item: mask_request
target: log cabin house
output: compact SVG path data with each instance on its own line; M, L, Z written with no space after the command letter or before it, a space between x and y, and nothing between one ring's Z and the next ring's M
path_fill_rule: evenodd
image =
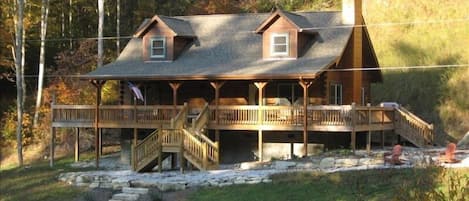
M355 150L357 141L357 134L364 134L369 150L371 133L376 132L384 136L383 131L390 130L418 146L424 146L432 142L433 127L401 107L369 106L371 100L370 85L382 80L378 62L362 14L361 0L343 0L343 10L338 12L289 12L278 9L271 13L205 15L170 17L157 15L143 22L116 61L99 68L85 75L96 87L97 98L96 105L53 105L52 145L56 127L94 128L96 135L96 163L99 167L101 128L121 129L121 135L131 146L130 159L134 171L143 171L158 167L161 171L162 162L168 156L182 168L189 163L201 170L216 169L220 162L251 160L263 161L280 153L289 156L307 156L314 144L338 143ZM119 80L121 84L121 105L102 105L100 100L102 86L108 80ZM127 82L135 83L143 93L143 101L133 98L132 93L127 87Z

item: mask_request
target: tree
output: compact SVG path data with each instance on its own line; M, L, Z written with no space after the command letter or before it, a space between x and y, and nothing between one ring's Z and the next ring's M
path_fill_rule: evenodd
M99 17L98 24L98 60L97 67L101 67L103 64L103 32L104 14L104 0L98 0L98 19Z
M15 51L14 56L16 71L17 96L17 127L16 131L17 141L18 163L20 167L23 166L22 143L22 132L23 110L23 89L22 60L23 54L22 50L23 44L23 32L24 4L24 0L17 0L16 11L16 19L15 48L14 46Z
M38 122L40 106L41 106L42 95L44 76L45 54L45 41L47 30L47 22L49 7L49 0L42 0L41 11L41 31L40 35L41 39L40 50L40 61L39 65L38 84L36 102L33 123L33 127L36 127L37 122Z
M116 44L117 56L119 56L120 52L120 0L117 0L116 3L116 38L117 36Z

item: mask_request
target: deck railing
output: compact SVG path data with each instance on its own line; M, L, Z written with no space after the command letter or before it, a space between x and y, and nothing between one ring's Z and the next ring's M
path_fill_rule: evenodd
M219 122L217 122L221 125L233 125L237 124L246 125L255 125L259 122L257 120L258 116L258 112L259 106L253 105L241 105L239 106L218 106ZM210 110L210 120L212 123L216 121L215 113L216 107L214 106L209 106Z
M122 125L131 124L146 124L169 123L173 116L174 106L166 105L145 106L141 105L134 106L130 105L101 105L99 108L100 115L99 122L101 124L109 124L109 123ZM94 123L95 119L95 105L52 105L53 117L53 123L88 124ZM182 108L178 105L177 112Z
M303 106L265 106L249 105L227 106L222 105L218 106L218 124L216 120L216 107L212 105L207 108L199 115L194 123L198 130L207 120L209 126L217 126L216 129L229 129L240 125L244 129L256 129L259 124L273 128L278 127L285 129L289 127L294 128L302 127L304 123L304 113ZM387 128L394 126L394 108L370 106L355 106L347 105L337 106L321 105L319 106L308 106L307 111L307 118L308 126L312 129L320 127L322 130L334 127L339 127L344 131L350 130L352 126L361 126L364 130L366 126L378 126L387 125ZM174 112L174 106L169 105L147 106L133 106L129 105L115 106L104 105L100 107L100 127L104 127L107 125L114 125L115 127L140 125L157 127L159 123L168 125L172 122L174 128L182 128L182 125L187 122L185 112L179 112L188 110L188 106L178 106L177 109L179 115L173 118ZM76 124L82 124L85 126L92 126L94 122L95 106L89 105L75 106L77 105L53 105L53 125L57 127L65 127ZM258 113L260 109L262 112L262 121L258 121L259 116Z

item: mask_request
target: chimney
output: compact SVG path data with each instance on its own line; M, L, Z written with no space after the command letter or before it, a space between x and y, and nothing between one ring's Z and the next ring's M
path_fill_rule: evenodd
M346 25L361 25L362 23L362 0L342 0L342 23Z

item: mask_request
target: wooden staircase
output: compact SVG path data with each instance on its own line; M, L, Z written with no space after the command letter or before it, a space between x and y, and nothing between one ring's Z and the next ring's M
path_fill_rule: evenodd
M395 124L394 122L395 133L403 137L413 144L418 147L423 147L432 146L434 139L434 131L433 124L429 124L412 113L406 109L402 107L395 107L395 113L394 118Z
M191 125L187 125L187 105L186 105L171 122L171 129L157 129L143 140L136 145L132 147L132 167L134 171L139 172L149 171L158 165L159 172L161 169L161 165L163 160L171 153L182 153L182 156L194 166L201 170L217 169L219 162L219 144L210 140L207 136L202 133L208 121L209 112L208 105L206 105L200 114L196 118L192 120Z

